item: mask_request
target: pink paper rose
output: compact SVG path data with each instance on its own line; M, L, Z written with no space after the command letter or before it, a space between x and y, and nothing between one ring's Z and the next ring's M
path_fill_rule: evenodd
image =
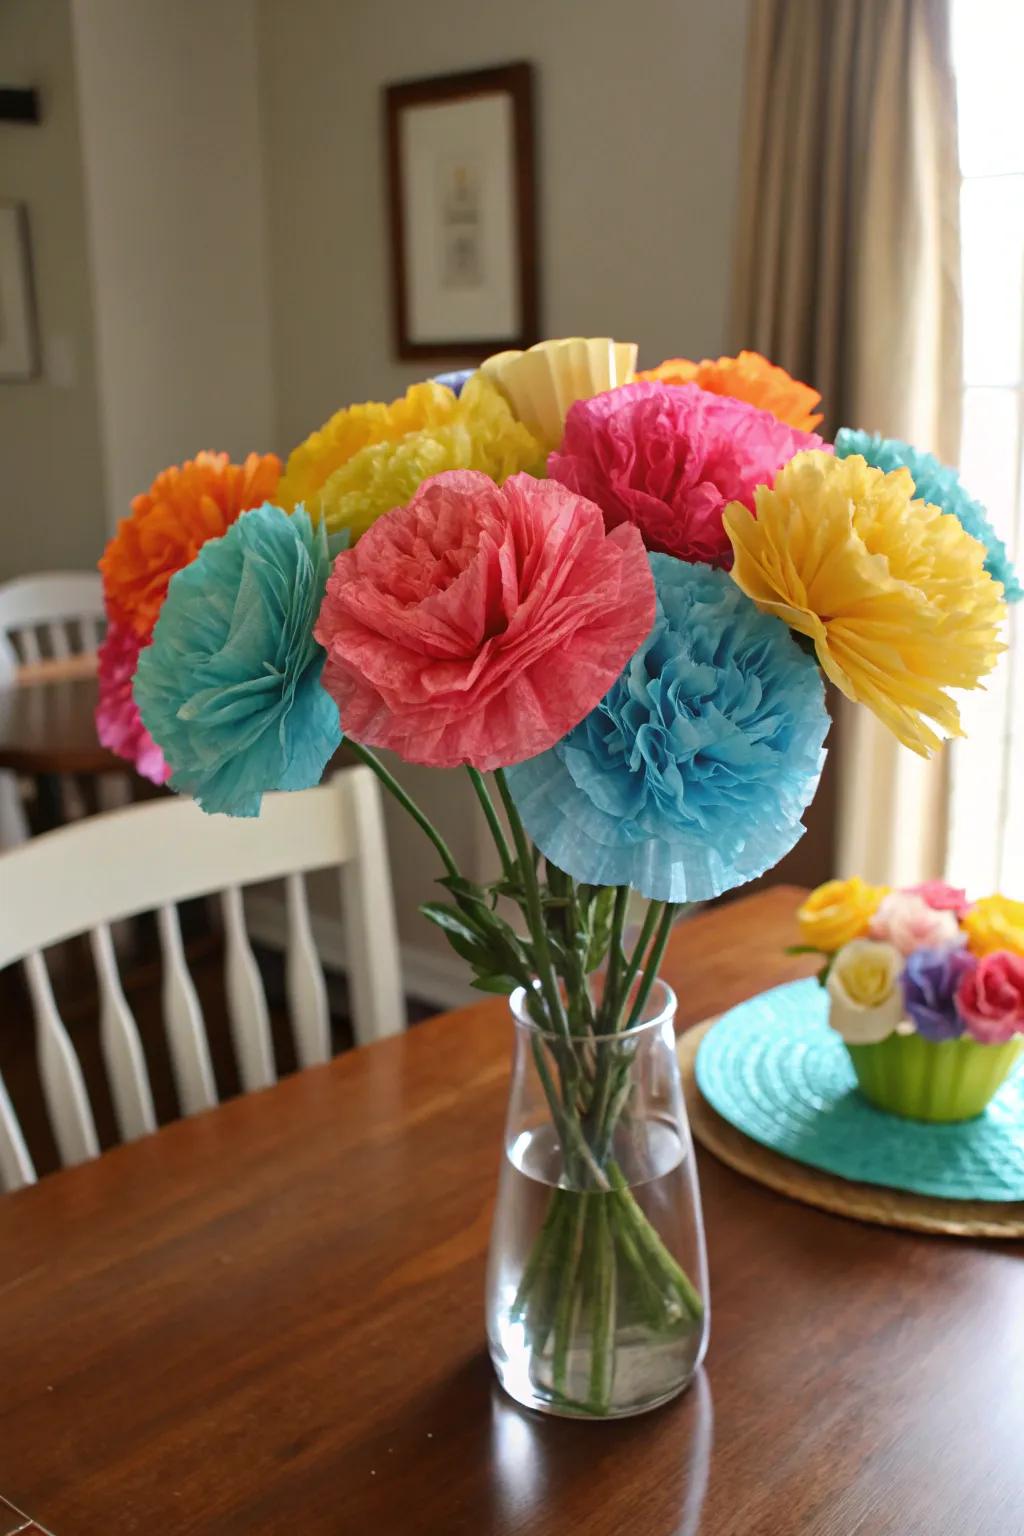
M890 942L905 956L920 948L939 949L957 944L963 940L953 911L933 909L920 894L897 890L885 896L870 921L869 930L871 938Z
M112 621L99 651L99 696L95 717L98 737L102 745L134 765L138 773L155 784L166 783L171 771L160 749L142 723L132 692L132 684L141 648L140 640L128 626Z
M725 568L731 567L733 551L722 525L723 507L737 499L753 511L755 486L772 483L779 468L802 449L827 448L819 436L792 428L745 402L711 393L691 384L679 386L639 381L575 403L569 410L561 449L548 456L548 475L600 505L609 529L628 522L638 526L649 549Z
M942 880L929 880L903 889L902 894L914 894L919 896L935 911L951 911L959 920L970 906L965 890L952 886Z
M451 470L424 482L407 506L384 515L335 563L314 634L328 654L322 682L338 703L343 731L358 742L391 749L409 761L439 767L465 763L486 770L517 763L551 747L597 705L654 623L654 583L641 538L632 526L607 532L599 508L561 486L519 473L499 487L483 473Z
M1024 957L1007 951L996 951L980 959L975 967L965 975L959 985L956 996L957 1009L973 1037L985 1044L1003 1044L1019 1033L1024 1033Z

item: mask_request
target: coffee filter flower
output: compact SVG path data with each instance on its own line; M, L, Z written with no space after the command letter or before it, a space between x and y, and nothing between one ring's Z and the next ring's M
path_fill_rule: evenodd
M155 784L164 784L171 775L161 750L143 724L133 695L132 688L142 644L129 626L111 621L98 654L98 701L95 713L97 732L100 743L120 757L132 763L140 775Z
M506 351L492 356L481 365L485 375L496 383L509 402L517 418L539 439L546 453L560 444L567 412L572 404L623 384L633 376L638 346L605 338L570 338L542 342L526 351Z
M757 352L744 350L735 357L726 356L694 362L683 358L669 358L653 369L638 372L637 378L676 385L694 383L704 390L744 401L775 416L778 420L800 430L813 431L824 418L815 408L820 404L820 392L794 378L786 371Z
M706 901L760 875L786 854L804 832L800 819L818 784L828 723L819 671L779 622L768 622L737 590L725 573L660 555L649 556L659 601L654 627L599 705L554 748L509 770L508 783L526 828L542 852L566 873L587 884L629 884L646 897L673 902Z

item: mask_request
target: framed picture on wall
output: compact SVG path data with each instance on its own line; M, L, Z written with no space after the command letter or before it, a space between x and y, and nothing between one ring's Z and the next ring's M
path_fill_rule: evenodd
M524 348L537 340L538 310L533 155L532 67L525 62L502 67L399 83L385 89L394 330L397 355L404 359L477 359L507 348Z
M0 201L0 381L19 382L34 379L38 368L38 353L28 231L27 211L24 204Z

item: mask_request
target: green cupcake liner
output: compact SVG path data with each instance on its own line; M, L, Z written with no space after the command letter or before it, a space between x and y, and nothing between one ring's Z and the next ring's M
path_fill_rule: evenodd
M940 1042L931 1041L917 1033L892 1035L878 1044L846 1046L862 1093L876 1107L905 1118L944 1123L968 1120L981 1114L1014 1067L1024 1048L1024 1039L1016 1038L1002 1045L987 1045L966 1037Z

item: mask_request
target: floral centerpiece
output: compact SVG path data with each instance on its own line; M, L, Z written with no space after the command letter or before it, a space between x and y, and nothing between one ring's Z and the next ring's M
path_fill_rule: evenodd
M821 770L828 724L824 680L877 713L909 748L926 755L960 726L950 690L975 687L996 661L1010 578L983 515L936 466L934 500L917 495L922 459L889 464L901 444L837 452L816 433L818 394L755 354L698 363L677 359L637 376L635 346L595 338L551 342L411 387L398 401L345 406L292 452L281 475L271 455L239 466L212 454L161 475L117 531L102 562L112 628L101 662L100 731L113 746L211 811L254 816L264 792L315 784L342 736L420 826L439 864L441 897L424 905L484 991L512 995L517 1046L490 1270L488 1331L498 1375L519 1400L554 1411L602 1416L639 1411L671 1396L691 1379L707 1341L707 1289L699 1204L673 1046L674 998L658 974L673 923L687 904L711 899L765 873L796 843ZM466 771L494 841L498 878L482 883L461 872L442 836L377 753L383 748L414 764ZM633 894L647 905L629 922Z
M856 879L829 881L811 894L797 913L802 941L796 951L819 953L825 961L819 978L829 994L829 1022L846 1043L862 1093L879 1108L912 1118L944 1122L971 1118L983 1110L1024 1052L1024 904L996 894L970 903L964 891L937 880L894 891Z

